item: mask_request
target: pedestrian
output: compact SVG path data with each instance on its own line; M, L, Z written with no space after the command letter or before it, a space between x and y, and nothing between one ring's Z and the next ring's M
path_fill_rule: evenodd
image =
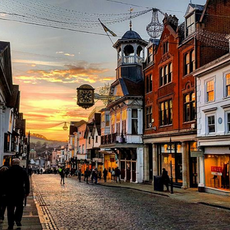
M62 169L60 166L59 171L59 172L61 179L60 184L64 184L63 185L65 184L64 179L65 176L64 167Z
M96 167L94 171L94 176L95 184L97 184L98 176L98 171Z
M107 169L105 167L103 171L104 182L106 182L107 176Z
M121 172L119 168L117 167L115 170L115 172L116 184L119 180L119 183L121 183L121 179L120 178Z
M88 185L88 179L91 173L90 172L89 168L87 167L84 174L84 179Z
M68 177L69 173L69 168L66 168L65 171L66 179Z
M111 181L112 179L115 180L115 172L114 168L112 168L111 173Z
M165 185L167 189L168 192L169 190L169 179L168 172L164 169L166 168L163 168L162 175L162 179L163 187Z
M1 182L0 191L0 222L1 224L4 220L4 216L6 208L6 185L5 187L6 183L6 172L8 169L8 167L7 166L3 166L1 167L0 168L0 184Z
M15 220L17 226L22 226L21 221L23 213L23 202L29 194L30 192L30 183L28 175L26 171L24 171L20 165L20 159L16 158L15 157L12 161L12 165L6 172L6 193L7 207L8 229L13 229L14 223Z
M81 181L81 169L79 169L78 172L78 177L80 183Z
M31 176L33 172L31 167L30 166L28 170L28 174L31 178Z
M98 174L99 180L101 180L101 171L99 169Z

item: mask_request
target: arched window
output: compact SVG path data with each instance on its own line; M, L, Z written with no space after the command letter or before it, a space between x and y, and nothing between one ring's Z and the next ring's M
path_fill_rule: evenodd
M189 73L189 68L190 70L189 66L190 62L189 61L189 55L187 52L185 55L185 59L184 57L185 62L184 69L185 75Z
M193 72L195 69L195 53L193 49L190 53L190 72Z
M195 102L195 94L194 92L190 92L190 93L184 95L184 120L185 122L194 120L195 118L196 113Z
M124 51L124 55L125 55L124 59L124 63L134 63L134 49L132 45L127 45L126 47L125 45Z
M130 54L134 54L134 49L132 45L127 45L126 47L125 45L124 52L125 56L129 56Z

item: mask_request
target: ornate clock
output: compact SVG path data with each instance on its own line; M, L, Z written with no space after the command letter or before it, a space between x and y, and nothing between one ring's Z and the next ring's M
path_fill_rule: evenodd
M77 104L82 107L85 108L85 109L90 107L94 105L94 88L92 86L85 84L83 85L82 85L78 88L77 89Z

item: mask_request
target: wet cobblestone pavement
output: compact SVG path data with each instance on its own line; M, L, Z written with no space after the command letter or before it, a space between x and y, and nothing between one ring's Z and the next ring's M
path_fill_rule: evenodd
M135 229L139 230L146 229L156 230L171 229L181 230L186 229L206 229L210 230L215 229L225 230L230 229L230 211L202 205L189 203L138 191L123 188L102 186L77 182L76 178L67 178L64 186L60 184L60 175L44 174L42 175L33 175L34 190L37 202L41 209L46 209L46 222L53 222L49 229L58 229L62 230L73 229L84 230L91 229L119 229L126 230Z

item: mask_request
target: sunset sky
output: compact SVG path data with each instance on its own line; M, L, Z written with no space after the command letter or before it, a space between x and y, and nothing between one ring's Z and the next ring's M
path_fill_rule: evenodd
M0 7L0 41L10 41L13 79L14 84L18 84L21 93L20 110L24 115L27 131L43 135L49 139L62 140L68 140L68 131L62 130L63 122L86 120L92 108L84 110L76 105L76 89L83 84L91 84L97 90L104 85L115 81L116 51L112 46L129 28L129 16L130 8L133 8L132 14L156 7L165 13L176 15L181 23L190 0L126 0L122 1L108 0L2 0ZM143 40L149 41L149 36L146 31L146 27L151 20L153 14L149 12L132 19L133 30L139 33ZM110 40L99 23L98 18L117 35ZM206 0L193 0L192 2L198 4L205 4ZM95 105L102 105L102 101L97 101ZM160 23L164 17L159 14Z

